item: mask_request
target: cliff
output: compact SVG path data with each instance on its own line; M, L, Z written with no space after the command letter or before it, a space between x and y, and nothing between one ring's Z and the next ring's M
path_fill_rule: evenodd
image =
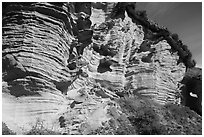
M193 67L195 68L190 68L186 71L185 75L182 80L181 83L185 85L181 88L182 90L182 101L181 101L183 105L187 106L196 112L200 115L202 115L202 72L201 68Z
M110 127L110 121L116 121L112 123L117 129L122 126L117 120L126 113L123 113L121 104L116 101L123 97L140 96L145 97L161 106L170 103L177 104L181 104L181 86L180 82L184 77L186 69L194 67L195 63L192 61L190 52L187 48L178 38L176 34L172 34L166 28L160 27L148 20L144 12L136 11L134 3L3 3L2 38L2 82L2 112L3 122L14 132L18 134L27 134L33 127L37 128L42 127L63 134L89 134L103 127ZM195 117L201 118L195 114ZM126 119L123 121L130 121Z

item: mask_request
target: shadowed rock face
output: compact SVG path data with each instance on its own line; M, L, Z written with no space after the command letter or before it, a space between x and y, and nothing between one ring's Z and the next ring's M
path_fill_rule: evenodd
M186 105L187 106L191 109L195 111L200 115L202 115L202 70L199 68L191 68L193 69L188 69L182 81L180 82L184 84L183 88L182 86L182 91L183 97L182 104ZM194 96L190 95L193 94L194 94Z
M115 118L108 112L113 109L116 113L120 114L119 106L114 99L125 96L122 94L133 95L143 95L149 97L156 102L160 104L173 103L180 103L180 95L179 83L183 78L187 66L185 62L182 62L184 57L179 53L184 53L175 47L176 52L171 51L175 44L168 32L144 19L144 14L139 14L130 9L135 9L134 3L119 4L115 3L3 3L2 38L2 73L3 85L2 83L3 121L12 130L19 134L23 134L30 130L37 120L43 120L45 128L66 134L87 134L105 125L109 125L109 121Z

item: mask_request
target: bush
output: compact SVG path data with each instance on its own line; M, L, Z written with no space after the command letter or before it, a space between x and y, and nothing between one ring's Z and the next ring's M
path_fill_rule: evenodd
M43 126L43 121L42 121L38 119L36 123L32 128L31 130L26 133L26 135L61 135L61 133L47 129Z
M156 113L151 110L153 109L148 109L144 110L133 116L130 116L129 118L130 122L134 125L138 134L146 135L150 135L165 134L162 132L166 129L163 129L163 127L159 122L159 120L157 114L154 114Z
M165 134L165 129L161 123L160 122L160 118L158 114L156 112L157 107L153 105L155 104L150 100L141 96L139 97L141 98L135 97L137 98L130 98L124 99L119 101L122 108L125 109L125 113L127 114L128 118L128 119L134 128L137 134L146 135L152 135L161 134Z
M202 117L201 117L187 107L179 105L171 104L166 104L164 107L165 111L166 109L164 116L167 121L172 121L167 123L166 128L168 128L170 134L181 134L194 135L198 135L202 134ZM171 133L170 131L171 129Z
M16 133L15 133L7 127L7 126L3 121L2 123L2 135L16 135Z
M137 134L144 135L180 135L184 134L187 135L202 134L202 118L194 112L192 111L188 108L183 106L174 104L160 105L154 102L151 98L147 98L142 96L138 96L136 97L135 97L119 99L118 102L123 111L131 124L134 128L135 133ZM124 129L124 126L122 126L121 129ZM124 125L126 124L122 124L120 125Z

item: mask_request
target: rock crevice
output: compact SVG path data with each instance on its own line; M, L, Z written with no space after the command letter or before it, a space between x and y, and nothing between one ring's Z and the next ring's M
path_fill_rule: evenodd
M115 118L108 112L115 109L115 115L122 115L120 108L115 100L127 96L133 96L140 95L148 97L152 100L160 104L172 103L180 105L181 99L180 81L184 78L186 68L191 68L195 65L192 61L190 51L182 43L175 34L171 34L166 28L159 27L147 19L145 12L140 12L136 10L134 3L92 3L88 2L80 3L58 3L3 3L2 38L2 62L3 66L2 70L3 88L2 94L3 110L3 121L12 130L18 134L22 134L28 132L38 120L44 121L45 128L54 130L63 134L88 134L97 129L108 125Z

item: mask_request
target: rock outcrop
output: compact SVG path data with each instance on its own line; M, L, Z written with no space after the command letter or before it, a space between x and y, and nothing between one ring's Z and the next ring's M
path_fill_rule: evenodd
M101 127L108 127L110 120L115 118L112 111L118 115L122 114L120 107L115 100L121 97L138 95L147 96L152 100L160 104L173 103L180 104L181 97L180 82L184 76L186 68L190 68L194 66L190 56L188 50L178 46L178 38L170 33L167 29L157 26L148 20L143 12L135 12L135 3L93 3L85 2L83 3L3 3L2 38L2 61L3 81L2 88L3 122L13 131L18 134L24 134L31 130L37 121L43 121L43 125L48 129L65 134L88 134ZM116 129L119 126L117 122L115 123Z
M185 84L184 85L182 88L182 92L183 96L182 104L189 107L193 110L197 112L198 114L202 115L202 72L201 68L191 68L190 70L189 68L185 74L184 78L182 79L181 83Z

